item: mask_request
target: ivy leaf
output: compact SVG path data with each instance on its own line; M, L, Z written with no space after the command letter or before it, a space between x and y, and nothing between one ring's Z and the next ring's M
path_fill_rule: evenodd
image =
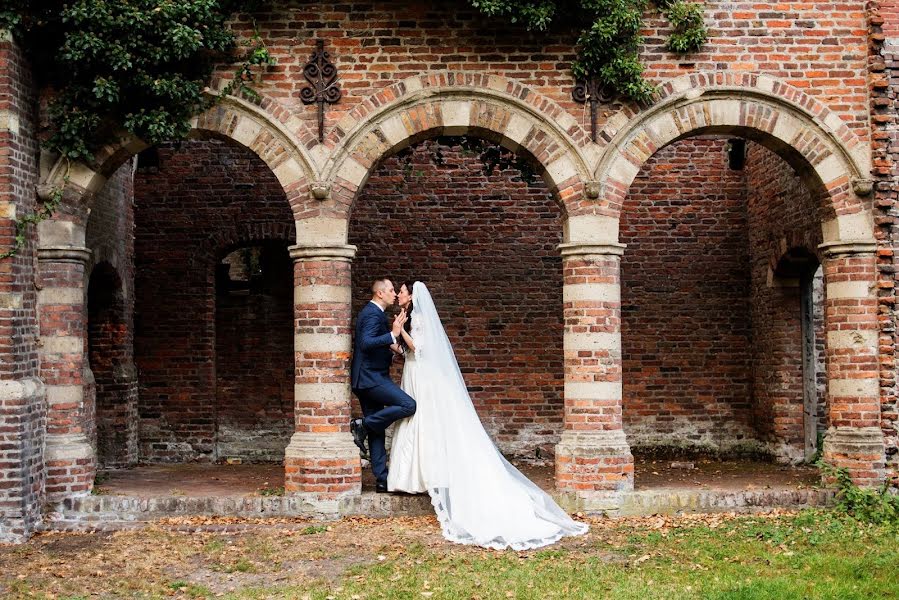
M699 50L706 42L708 38L708 33L704 23L702 5L681 0L675 0L666 7L665 13L671 24L673 31L665 46L672 51L682 53Z
M115 102L118 98L119 94L119 87L117 82L103 77L97 77L94 81L93 94L99 99L109 103Z

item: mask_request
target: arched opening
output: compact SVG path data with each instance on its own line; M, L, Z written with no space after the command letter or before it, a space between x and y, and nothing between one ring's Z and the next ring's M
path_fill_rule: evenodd
M815 473L804 469L786 471L765 459L796 464L815 455L820 421L819 379L823 371L823 298L815 298L815 272L820 262L814 251L822 243L820 190L810 190L801 175L781 157L756 142L730 136L703 134L675 141L656 151L642 166L624 199L619 240L628 245L622 258L622 331L624 428L636 459L635 488L690 485L690 480L715 486L715 482L752 486L762 482L775 488L814 480ZM690 465L700 470L686 473L668 465ZM657 460L686 455L695 460Z
M355 314L368 299L371 279L385 275L392 277L397 287L405 280L425 280L435 300L482 423L502 452L522 463L543 465L527 472L540 483L551 486L552 454L561 432L563 416L562 291L561 259L557 247L562 240L562 212L552 191L538 175L534 158L510 152L483 138L443 136L426 139L380 161L371 171L355 202L349 226L349 243L358 247L353 263L353 306ZM394 380L399 381L400 360L395 362Z
M828 421L826 409L826 379L824 337L824 292L823 269L817 256L806 248L796 247L788 250L778 261L772 272L772 283L777 287L798 289L800 330L803 409L802 419L804 444L803 459L810 462L820 452L822 438L827 428ZM792 456L798 457L798 448L793 448Z
M109 262L101 262L93 268L89 281L87 299L87 321L88 359L95 383L97 458L100 467L120 467L133 465L137 460L138 425L137 410L137 388L132 359L133 348L132 330L129 323L127 303L120 276Z
M135 211L124 232L129 235L133 221L133 278L127 285L134 303L134 362L141 377L132 421L140 435L132 436L141 468L112 474L100 484L108 493L195 496L253 492L260 488L277 488L282 480L284 451L293 423L293 361L292 268L286 247L293 240L294 218L281 183L265 162L249 149L231 141L208 138L164 144L142 152L133 168L133 194L118 209ZM98 250L128 259L132 253L99 225L93 236ZM98 279L93 307L107 306L109 283ZM209 463L265 462L269 464L215 471ZM100 197L97 208L108 213Z
M293 318L293 268L286 241L270 241L266 243L242 246L229 252L216 266L215 347L216 398L215 405L216 444L215 455L221 460L280 462L294 428L294 376L293 331L289 325Z

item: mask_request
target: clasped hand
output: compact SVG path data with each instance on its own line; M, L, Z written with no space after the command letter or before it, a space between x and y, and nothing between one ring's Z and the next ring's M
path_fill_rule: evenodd
M392 332L395 338L399 338L401 334L404 325L408 319L405 308L400 310L400 311L394 319L393 323Z

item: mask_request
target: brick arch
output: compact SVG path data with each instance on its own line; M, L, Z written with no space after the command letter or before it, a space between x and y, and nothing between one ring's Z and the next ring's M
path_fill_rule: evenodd
M203 139L211 136L228 139L256 154L271 170L280 183L295 215L306 209L311 183L317 179L314 163L292 133L281 123L258 106L228 95L214 106L191 121L190 139ZM130 157L147 148L148 144L132 135L126 135L120 142L105 146L96 153L94 161L90 164L78 161L72 162L66 159L58 159L42 182L44 186L65 187L69 192L89 198L101 189L109 176Z
M785 267L791 267L798 256L809 260L809 264L813 263L817 266L824 263L824 254L818 247L818 241L812 231L801 231L789 230L780 237L775 248L768 257L768 269L771 274L780 276Z
M266 223L242 224L238 227L225 231L217 232L209 237L206 243L206 251L215 263L232 251L247 246L268 242L283 241L289 244L293 241L294 231L291 225L283 223L267 222Z
M838 116L816 100L773 78L759 75L695 74L667 82L661 89L661 100L647 110L635 114L632 107L610 119L600 136L604 149L593 176L600 183L600 200L589 211L617 220L630 185L642 166L656 151L675 141L696 135L713 133L737 135L755 141L777 153L797 171L813 194L822 198L821 219L825 242L844 240L873 240L873 222L864 200L856 193L870 177L871 163L868 145L850 131Z
M796 287L804 276L813 276L816 271L824 265L824 253L804 239L794 244L787 242L789 236L780 239L777 249L770 254L767 261L766 282L767 287Z
M92 248L92 253L87 266L89 273L103 263L107 263L112 269L118 273L124 268L121 264L122 258L113 244L106 242L102 242Z
M589 174L588 162L576 139L563 126L570 119L573 123L572 128L579 128L573 117L553 119L554 110L546 113L509 93L494 90L449 85L445 87L417 88L418 92L396 99L390 104L365 115L362 121L342 121L343 125L352 124L352 130L347 134L333 133L340 145L332 154L325 167L323 180L331 186L333 219L346 221L358 194L379 161L416 142L441 135L471 135L497 142L508 149L530 154L540 166L543 176L565 211L583 195L584 184ZM345 243L346 229L339 235L333 231L331 242ZM521 97L529 97L528 93L520 92ZM482 76L486 79L502 79Z

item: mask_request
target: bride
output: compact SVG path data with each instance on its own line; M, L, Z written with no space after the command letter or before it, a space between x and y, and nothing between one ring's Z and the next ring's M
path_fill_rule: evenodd
M398 422L391 447L387 489L394 491L429 494L445 538L449 541L498 549L526 550L548 545L567 535L581 535L587 531L587 526L572 519L544 492L509 463L495 447L477 416L450 344L428 289L423 282L401 285L398 297L400 307L410 313L411 331L404 328L398 341L406 357L401 386L417 403L417 411L413 416Z

